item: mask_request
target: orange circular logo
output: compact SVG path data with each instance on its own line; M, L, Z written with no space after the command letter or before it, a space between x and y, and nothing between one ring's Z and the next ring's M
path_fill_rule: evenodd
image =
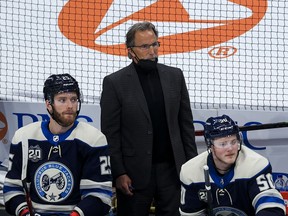
M0 140L2 140L5 136L8 130L8 124L6 119L3 113L1 111L0 114Z
M224 46L226 47L215 47L208 52L208 53L210 57L218 59L227 58L230 56L234 55L237 51L238 50L234 47L228 46Z
M241 35L247 32L259 23L266 13L267 7L267 0L227 0L220 10L216 7L220 4L215 4L215 10L209 11L202 8L204 3L189 3L185 1L176 0L164 1L166 0L150 1L133 1L133 5L126 11L121 11L120 7L126 9L127 5L120 5L125 3L126 1L100 0L70 0L65 5L59 15L58 20L58 25L62 33L70 40L79 45L108 54L123 56L127 55L126 47L123 39L116 44L114 39L121 35L124 39L127 29L134 23L140 21L150 21L156 24L156 27L162 26L165 30L168 29L169 34L159 37L161 44L158 55L188 52L210 47L228 41ZM207 2L208 8L212 5ZM201 10L201 13L197 13Z

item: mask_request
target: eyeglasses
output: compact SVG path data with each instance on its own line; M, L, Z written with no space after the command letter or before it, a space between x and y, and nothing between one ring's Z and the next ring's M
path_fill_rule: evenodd
M132 47L130 48L135 47L139 48L144 51L149 50L152 45L153 48L157 48L160 47L160 42L157 41L151 44L145 44L138 46L130 46Z
M224 142L216 143L218 142L213 142L213 145L217 148L226 149L230 147L231 145L232 147L241 143L240 142L238 139L235 139L229 142L227 141L228 142Z

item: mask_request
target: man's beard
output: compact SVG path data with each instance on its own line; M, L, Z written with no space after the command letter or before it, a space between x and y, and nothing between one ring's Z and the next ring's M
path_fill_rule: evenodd
M73 113L73 117L72 119L70 114L69 116L70 116L69 118L65 118L64 114L62 114L58 112L55 109L53 112L54 116L54 120L60 125L64 127L67 127L73 124L76 118L77 114L75 113Z

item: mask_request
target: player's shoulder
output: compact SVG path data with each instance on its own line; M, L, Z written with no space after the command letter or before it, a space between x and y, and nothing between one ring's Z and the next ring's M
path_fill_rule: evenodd
M203 182L203 166L207 164L208 151L204 151L204 152L191 159L182 165L180 173L180 178L183 183L188 185L189 184L193 182Z
M42 122L40 121L36 121L38 122L34 122L23 126L16 130L17 133L22 133L27 131L30 130L41 128L41 124Z
M107 141L105 135L98 129L92 125L88 123L84 122L79 122L74 132L75 132L75 138L80 140L92 146L96 146L98 147L105 146L107 145Z
M242 146L239 155L237 159L236 166L235 165L236 172L234 173L238 173L248 178L256 175L271 166L269 160L265 157L245 146Z
M12 141L12 145L15 144L17 144L23 141L23 139L37 139L40 137L42 137L41 128L41 121L37 121L26 125L16 130L13 136Z
M30 136L28 135L32 136L32 134L37 132L37 131L41 130L41 123L43 122L39 121L36 121L38 122L34 122L26 125L16 130L14 136L22 136L20 135Z
M205 151L200 154L192 158L186 162L182 165L182 169L188 169L192 167L193 168L203 164L203 165L207 163L208 152L206 151Z
M269 164L269 160L265 157L251 149L245 146L240 147L242 148L240 153L239 156L239 161L237 163L239 162L244 164L246 165L250 165L250 166L255 163L256 168L258 164L259 165L266 166Z

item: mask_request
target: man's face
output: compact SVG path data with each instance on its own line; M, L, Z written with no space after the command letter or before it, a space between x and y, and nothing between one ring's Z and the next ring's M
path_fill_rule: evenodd
M152 30L148 30L144 31L139 31L135 33L135 43L134 45L135 47L128 48L128 50L133 58L133 59L137 64L137 60L135 58L135 53L139 59L145 59L156 60L154 59L158 57L158 52L159 46L152 46L157 42L157 38L155 34ZM145 46L146 44L146 48L144 48ZM147 50L147 46L148 44L148 48Z
M211 149L213 156L214 161L216 166L221 169L221 168L224 169L230 167L236 160L238 153L239 148L240 150L240 143L236 135L230 135L232 136L223 137L214 139L212 143Z
M54 98L53 108L52 109L52 105L48 103L47 106L47 110L48 108L49 112L54 113L54 117L63 127L67 127L73 124L77 116L78 102L78 98L76 93L74 92L70 92L66 93L60 93L55 95Z

